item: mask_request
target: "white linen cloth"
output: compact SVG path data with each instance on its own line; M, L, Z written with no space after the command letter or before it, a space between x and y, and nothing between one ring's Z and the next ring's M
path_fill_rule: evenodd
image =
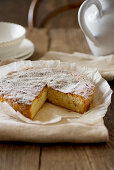
M73 62L78 66L86 66L90 68L97 68L98 72L99 71L103 78L104 78L109 81L109 80L113 80L114 78L114 54L109 55L105 56L95 56L88 54L87 54L76 52L72 54L60 52L49 51L51 52L45 53L47 54L40 59L45 60L59 60L64 62L68 62L72 63Z

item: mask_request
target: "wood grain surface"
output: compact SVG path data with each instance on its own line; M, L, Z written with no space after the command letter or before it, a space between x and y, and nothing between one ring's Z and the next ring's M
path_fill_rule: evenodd
M108 143L90 144L66 144L62 143L58 144L35 144L25 143L3 142L0 143L0 170L113 170L114 168L114 94L112 97L112 102L105 117L105 123L109 131L110 139ZM66 30L60 29L49 30L43 29L38 30L37 28L27 32L27 37L33 41L35 45L35 52L30 59L35 60L40 58L49 50L53 50L67 52L71 53L77 51L81 52L90 53L90 51L83 35L80 30L70 29ZM114 81L110 82L113 91L114 89Z

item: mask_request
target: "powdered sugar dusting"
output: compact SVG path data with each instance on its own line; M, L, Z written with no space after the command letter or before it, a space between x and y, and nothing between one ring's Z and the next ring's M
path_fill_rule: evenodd
M30 105L35 98L37 96L38 96L41 91L46 85L61 92L66 93L71 93L80 95L86 98L92 94L94 90L94 86L84 75L80 75L78 72L64 71L60 71L56 69L42 69L33 68L29 69L23 70L6 75L5 77L0 80L0 96L4 97L2 98L7 98L8 100L13 99L14 102L27 104Z

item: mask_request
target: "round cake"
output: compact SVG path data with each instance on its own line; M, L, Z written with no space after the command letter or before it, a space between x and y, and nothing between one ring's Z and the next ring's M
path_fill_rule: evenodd
M82 75L77 72L67 71L62 71L55 69L45 69L29 68L31 69L20 70L22 71L13 72L8 74L0 80L0 99L3 103L5 101L9 103L10 107L11 105L15 111L19 111L20 112L25 116L31 119L33 119L36 114L43 105L44 104L46 100L54 104L76 112L82 113L86 112L89 108L93 100L94 93L95 87L93 83L86 77Z

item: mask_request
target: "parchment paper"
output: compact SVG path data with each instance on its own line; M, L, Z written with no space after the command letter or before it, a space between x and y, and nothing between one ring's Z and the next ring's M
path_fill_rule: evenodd
M40 142L97 142L103 142L108 140L108 133L107 129L104 124L103 119L107 111L107 109L111 101L111 96L112 92L107 82L104 80L96 69L92 69L85 67L79 67L74 63L70 63L51 60L47 61L41 61L24 61L16 62L0 67L0 78L1 78L8 73L12 71L17 71L26 68L37 67L41 69L44 68L58 68L61 70L70 70L77 71L81 73L86 75L87 77L93 81L96 87L94 100L92 106L89 111L84 114L81 114L74 112L68 110L54 105L47 102L44 105L41 109L37 114L33 121L29 119L24 117L21 113L17 112L5 102L4 103L0 102L0 141L7 140L19 141Z

